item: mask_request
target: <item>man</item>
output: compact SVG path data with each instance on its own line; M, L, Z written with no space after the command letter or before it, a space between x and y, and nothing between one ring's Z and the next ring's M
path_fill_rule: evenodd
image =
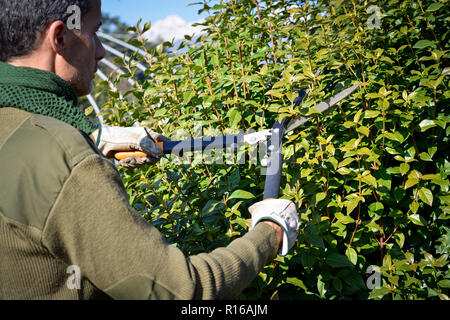
M101 132L77 109L77 97L89 94L98 62L106 54L96 34L101 24L101 0L0 0L0 131L0 299L210 299L233 298L250 283L266 263L275 257L278 252L284 255L293 245L298 231L299 221L295 205L287 200L271 200L257 203L250 208L252 219L251 231L225 248L220 248L208 253L185 257L180 250L166 242L158 231L135 211L129 204L126 192L117 169L105 157L122 150L140 149L150 154L147 163L157 162L161 150L146 135L143 128L122 128L106 127ZM81 9L81 30L69 28L66 22L72 5ZM153 140L165 139L152 132Z

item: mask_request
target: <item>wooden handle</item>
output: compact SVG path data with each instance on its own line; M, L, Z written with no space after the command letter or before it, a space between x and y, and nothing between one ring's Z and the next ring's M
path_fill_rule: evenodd
M127 152L119 152L115 153L114 158L120 161L125 159L131 156L139 157L142 158L147 156L147 154L143 152L139 151L131 151Z
M137 151L128 151L118 152L114 154L115 159L119 160L119 161L127 158L131 156L140 157L140 158L147 157L147 155L145 152L139 151L135 150ZM161 148L162 151L163 149L163 142L156 142L156 145Z

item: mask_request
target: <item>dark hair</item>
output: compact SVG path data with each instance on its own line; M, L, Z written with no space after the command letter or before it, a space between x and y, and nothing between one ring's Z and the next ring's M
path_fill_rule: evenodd
M72 13L68 12L69 5L77 5L80 9L82 15L88 12L91 7L91 0L0 0L0 61L6 62L9 58L24 56L30 53L35 47L36 43L49 24L55 21L62 20L65 24Z

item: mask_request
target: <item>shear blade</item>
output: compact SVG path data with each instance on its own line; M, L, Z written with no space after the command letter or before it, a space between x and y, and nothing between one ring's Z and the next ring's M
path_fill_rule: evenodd
M362 83L358 83L342 91L336 95L322 102L315 107L315 110L322 113L338 103L353 93ZM311 119L311 117L305 117L301 117L292 119L288 124L285 132L287 133L294 130L305 123Z

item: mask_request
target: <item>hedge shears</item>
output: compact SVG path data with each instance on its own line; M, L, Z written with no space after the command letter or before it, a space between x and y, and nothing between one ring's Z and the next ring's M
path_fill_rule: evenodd
M230 148L235 150L244 145L244 144L253 145L270 140L268 144L268 150L271 157L276 154L281 145L281 140L284 135L296 129L311 119L311 117L298 116L300 117L288 118L276 122L272 129L264 130L253 133L208 137L176 141L158 142L154 141L162 150L164 154L171 154L182 157L185 152L205 151L203 150ZM340 92L336 95L318 104L314 109L319 112L324 112L344 99L355 91L362 83L358 83ZM114 155L117 160L121 160L131 156L143 157L148 156L143 152L133 151L131 152L118 152ZM294 101L294 108L299 108L301 104L310 92L310 88L299 90L298 95ZM269 156L269 161L275 162L275 158L271 159ZM150 136L147 131L148 137L153 140Z
M267 151L268 155L266 176L263 200L275 199L279 197L280 184L283 160L282 147L282 139L284 135L296 129L311 119L311 117L299 116L301 117L285 118L275 123L272 129L272 134L267 146ZM326 111L353 93L362 83L358 83L340 92L336 95L316 105L314 109L319 112L322 113ZM310 87L298 92L298 96L294 101L294 109L299 109L302 103L306 98L310 91Z

